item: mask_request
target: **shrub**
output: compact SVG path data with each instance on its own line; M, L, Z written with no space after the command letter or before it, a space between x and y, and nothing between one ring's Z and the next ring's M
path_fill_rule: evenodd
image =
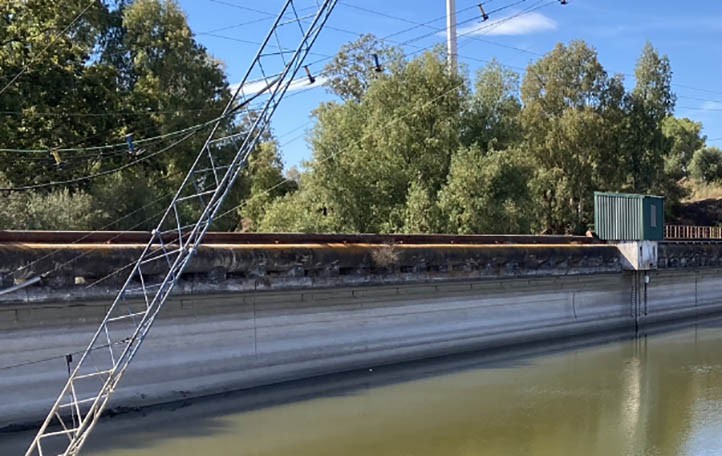
M694 154L690 163L690 172L692 177L704 183L710 183L722 180L722 152L719 148L713 147L709 147L697 150Z

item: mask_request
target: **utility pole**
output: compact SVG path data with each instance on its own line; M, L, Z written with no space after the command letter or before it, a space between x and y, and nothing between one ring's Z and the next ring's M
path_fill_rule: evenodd
M447 16L447 50L449 71L456 72L457 70L457 34L456 27L457 23L456 16L455 0L446 0Z

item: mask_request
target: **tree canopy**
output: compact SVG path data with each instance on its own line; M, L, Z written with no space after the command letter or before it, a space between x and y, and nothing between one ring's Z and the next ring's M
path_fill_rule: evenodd
M664 194L671 208L683 197L685 179L714 182L722 178L719 151L708 147L699 122L675 117L671 62L648 42L641 51L632 81L606 71L593 47L582 41L560 44L519 73L494 59L472 75L448 71L444 52L438 48L411 57L370 34L342 46L322 74L334 101L321 103L313 112L315 124L307 136L313 157L290 180L284 172L280 147L270 132L264 136L222 212L229 213L213 229L267 231L511 233L584 233L593 221L592 197L595 190ZM106 0L102 2L29 0L0 3L0 147L9 151L0 152L0 188L39 186L33 191L0 193L0 228L151 229L204 140L205 129L177 144L177 132L212 120L231 96L223 66L197 40L175 0ZM137 165L124 167L133 152L153 155ZM89 180L82 177L120 168L124 170ZM54 181L70 181L65 185L44 186ZM198 214L181 214L190 221ZM222 129L239 127L229 122Z
M7 187L39 186L33 194L34 199L52 198L60 191L69 202L77 197L93 209L76 224L46 217L44 227L131 229L149 229L155 226L160 214L200 148L209 129L199 127L188 137L177 132L206 124L220 113L231 95L223 66L197 42L179 5L173 0L121 0L90 3L79 0L64 2L32 0L26 2L1 2L0 10L0 87L8 86L1 94L0 148L39 151L35 153L0 152L0 172ZM244 199L251 186L244 182L230 197L226 206L232 207ZM237 211L217 223L216 229L233 229L240 225ZM40 226L21 212L16 212L15 220L2 226ZM135 166L125 166L137 156L130 155L131 147L143 159ZM100 174L119 168L125 168L96 179L83 179L89 175ZM72 181L67 186L45 185L58 181ZM236 153L231 144L227 153ZM182 214L190 220L195 214Z
M635 73L634 85L626 89L623 75L609 75L592 47L581 40L559 45L528 67L522 76L494 60L477 72L474 83L445 69L445 57L442 51L430 51L412 59L399 57L402 53L369 36L347 45L329 67L331 89L341 100L321 105L314 113L317 123L309 139L314 153L303 174L298 192L272 202L258 230L310 230L394 232L513 233L584 233L593 221L593 192L598 190L663 194L672 207L684 194L678 181L689 175L693 154L704 145L700 124L673 116L675 97L671 90L671 66L669 60L648 43L642 50ZM362 56L375 55L393 56L392 64L379 73L371 73L371 62Z

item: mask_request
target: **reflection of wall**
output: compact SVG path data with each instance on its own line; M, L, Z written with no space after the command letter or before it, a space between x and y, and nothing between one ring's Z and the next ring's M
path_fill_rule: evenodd
M157 322L116 397L116 404L145 404L360 367L476 349L487 348L632 327L629 310L629 277L621 274L601 274L590 276L489 280L275 292L243 293L232 295L173 297ZM0 307L0 367L55 356L54 361L6 371L0 378L0 424L27 419L49 404L66 374L63 354L81 349L105 311L106 301L69 304L63 303L29 305L25 303Z
M641 327L653 322L700 315L722 310L722 290L717 269L649 271L649 283L644 283L642 271L568 276L500 278L386 285L248 292L218 295L176 296L169 302L115 399L115 405L142 405L350 369L469 350L502 347L522 343L540 343L559 337L635 329L633 302L639 305ZM0 378L0 426L37 417L54 397L67 374L63 355L82 349L105 312L106 300L74 303L54 302L4 304L0 309L0 368L52 357L50 361L2 371ZM613 404L625 403L625 423L632 423L637 415L645 416L645 395L654 394L655 388L637 387L640 380L649 381L644 360L640 358L639 367L619 366L614 373L627 377L623 397L614 397ZM615 424L621 412L614 411Z

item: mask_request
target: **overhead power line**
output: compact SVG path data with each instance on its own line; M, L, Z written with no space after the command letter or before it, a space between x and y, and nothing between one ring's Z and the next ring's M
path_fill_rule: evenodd
M253 106L252 102L266 93L273 84L267 85L264 87L260 87L255 94L250 95L243 103L233 108L221 117L217 117L201 123L170 132L155 136L134 141L135 144L142 145L153 142L172 137L210 125L225 117L230 118L238 114L242 107L253 111ZM123 147L127 147L127 142L119 142L121 143L106 144L98 146L82 147L53 148L53 147L31 149L15 148L0 148L0 152L12 153L29 154L48 153L52 151L59 152L86 152L117 149ZM251 84L262 81L250 81Z
M115 111L93 112L71 112L65 111L61 112L39 111L26 112L22 111L6 111L0 111L0 115L29 117L33 116L56 117L117 117L137 115L139 112L129 111ZM147 109L140 112L144 114L170 114L193 113L213 110L210 106L205 108L169 110L155 110Z
M485 27L477 28L470 32L458 34L461 36L465 36L475 41L481 42L495 46L512 50L542 58L545 54L531 50L498 42L488 39L472 35L475 33L489 29L492 30L502 23L518 17L518 15L513 15L490 23ZM420 23L398 16L382 12L366 6L360 6L347 3L339 3L343 6L387 18L410 24L415 24L415 28L419 28L423 27L435 30L435 32L441 32L445 30L444 28L436 27L430 25L443 19L445 15L426 22ZM713 94L722 95L722 91L700 88L681 83L672 82L673 86L686 89ZM402 45L408 45L411 43L436 34L437 33L428 33L410 39L401 43L395 43ZM489 15L522 2L518 1L516 3L488 12ZM680 95L677 96L681 98L696 99L702 101L709 101L716 102L716 100L711 100ZM479 20L479 16L456 23L460 25L471 22L475 20ZM385 37L388 38L403 33L409 30L408 28ZM459 13L476 7L476 5L469 8L465 8L456 12ZM632 74L622 72L623 75L634 78L635 76ZM544 7L558 2L555 1L549 1ZM532 6L528 13L540 8ZM682 108L685 109L700 109L698 108ZM467 56L466 59L475 60ZM485 5L492 2L484 2ZM459 57L464 57L460 53Z
M134 166L166 152L187 140L202 129L198 129L187 134L183 137L169 145L155 152L147 154L142 157L120 166L110 169L71 179L59 181L55 181L39 184L11 187L0 188L0 192L10 192L27 191L59 186L65 186L95 179L104 176L116 173Z
M154 204L159 200L170 195L170 193L152 201L144 206L133 211L105 225L101 229L105 229L124 219L125 219L142 210ZM85 254L79 254L62 264L37 277L45 277L75 261L83 257ZM57 249L51 252L29 264L20 268L15 272L19 272L32 266L40 261L58 253L61 249ZM124 266L115 270L108 275L88 285L88 288L94 286L103 281L119 273L128 267ZM288 136L305 127L312 122L307 122L297 126L279 136L279 139L283 137ZM264 190L262 193L269 193L290 180L284 178L283 180ZM243 203L223 213L221 217L226 216L242 207L246 203ZM283 143L280 148L302 137L304 133L300 134ZM142 224L159 215L161 213L157 213L129 229L132 229ZM449 92L457 89L459 87L454 87L440 96L442 96ZM440 97L436 97L423 106L435 101ZM400 119L391 119L390 125ZM81 242L85 237L82 237L73 243ZM330 160L331 156L320 161ZM296 95L298 92L288 95L290 96ZM117 170L109 170L109 172L117 172ZM52 183L55 185L60 185L60 183ZM299 92L302 92L309 89L305 89ZM335 156L343 152L338 152ZM412 114L410 113L402 118ZM20 367L18 366L10 366L13 367Z
M86 152L108 150L123 148L127 148L127 141L121 143L107 144L99 146L66 148L54 148L32 149L4 148L0 148L0 152L13 153L20 153L35 154L42 153L46 154L51 151L62 152ZM219 119L215 118L209 121L198 124L179 130L135 141L136 144L141 145L169 138L202 128L213 123Z
M444 28L431 25L432 23L436 22L440 19L430 21L423 23L416 22L402 17L385 13L366 7L362 7L346 3L340 3L341 5L383 17L389 18L401 22L412 24L417 28L423 27L431 29L437 32L445 32ZM473 29L473 32L459 34L458 36L465 36L473 40L500 47L528 53L538 56L544 55L539 53L513 46L478 37L472 34L478 31L483 31L484 28ZM476 16L472 18L458 22L457 25L461 25L468 22L484 20ZM406 44L436 34L436 33L419 36L407 41ZM488 17L506 8L506 6L485 13ZM457 15L469 9L476 9L476 5L457 11ZM494 21L487 24L488 27L493 29L498 22ZM492 2L484 2L487 4Z
M393 118L386 124L385 129L409 116L413 116L416 111L425 109L429 105L434 103L443 97L462 87L464 82L441 93L435 97L425 102L422 106L414 108L408 113ZM127 265L118 269L88 285L87 289L102 282L128 268ZM285 178L261 192L261 194L267 194L279 187L290 181L290 179ZM47 272L41 276L46 276L75 261L86 254L80 254L50 271ZM248 203L245 201L219 215L218 218L225 217L243 207ZM339 150L318 161L320 163L328 161L346 152L346 150ZM296 131L306 126L312 122L308 122L288 131L279 137L287 136ZM147 204L142 208L136 210L117 220L121 220L144 208L149 206L157 201L157 200ZM295 141L304 135L303 133L286 141L281 147ZM159 214L157 214L141 222L137 226L146 222ZM356 143L358 145L366 138L364 137ZM50 252L47 256L57 253L57 252ZM426 49L433 47L433 45L426 47ZM80 242L80 239L75 242Z
M82 17L96 2L96 0L91 0L85 8L64 28L59 32L53 35L46 46L29 61L7 84L0 89L0 96L25 73L35 61L38 58L48 50L55 42L59 36L66 33L75 23L79 21Z
M274 16L272 13L254 8L249 7L242 5L221 0L208 0L211 2L228 6L243 10L257 13L269 17Z

